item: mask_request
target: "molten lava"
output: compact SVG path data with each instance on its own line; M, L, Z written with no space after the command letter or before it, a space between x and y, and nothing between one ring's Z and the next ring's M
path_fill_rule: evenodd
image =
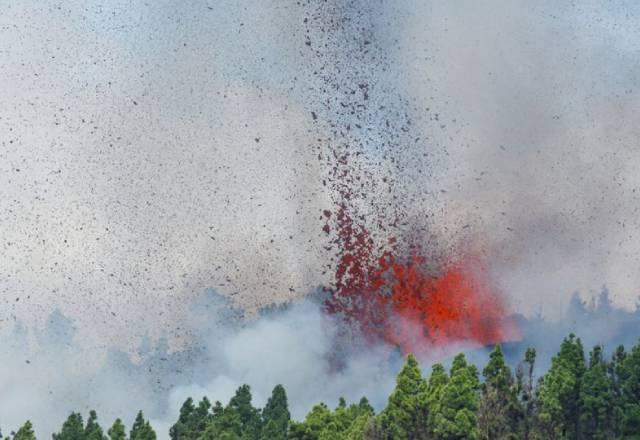
M355 326L371 341L384 341L399 347L405 352L423 353L432 348L441 348L453 343L485 345L519 338L517 327L511 318L501 296L492 285L480 258L450 256L427 262L419 246L398 243L394 235L400 228L409 226L401 187L395 187L394 174L378 176L370 171L370 166L362 162L366 152L356 144L337 142L329 144L329 154L320 157L330 167L326 182L336 207L334 212L325 209L323 230L332 240L332 249L337 249L334 281L326 307L327 312L341 316L351 325ZM390 237L384 246L378 248L379 239L374 241L365 224L376 224L376 234L388 233ZM384 193L392 195L384 207L379 196Z
M371 340L382 340L400 347L404 352L422 352L430 348L446 346L452 343L463 343L481 345L491 344L518 338L518 332L514 322L510 318L501 297L483 276L482 265L478 258L464 258L455 263L444 264L435 276L427 270L424 258L416 254L400 260L393 254L397 250L395 239L389 239L389 250L382 251L380 256L375 257L373 242L364 226L356 224L343 205L337 212L336 227L337 237L335 242L340 248L335 278L335 286L326 305L329 313L341 315L348 321L358 326L362 333ZM325 212L328 221L331 214ZM325 231L331 229L325 225Z

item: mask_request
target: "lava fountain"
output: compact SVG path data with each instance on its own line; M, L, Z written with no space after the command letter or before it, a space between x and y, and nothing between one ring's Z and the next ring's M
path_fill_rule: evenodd
M409 254L403 253L397 239L390 237L383 249L376 248L370 234L362 222L354 220L352 198L347 185L341 185L338 207L335 213L325 210L323 231L333 237L332 241L337 249L334 285L325 304L327 313L341 316L351 325L355 325L370 342L383 341L398 347L404 352L422 353L433 348L442 348L455 343L478 346L519 339L519 331L509 312L503 297L491 281L481 257L470 255L449 259L432 267L418 247L412 246ZM348 173L341 172L340 178L348 177Z

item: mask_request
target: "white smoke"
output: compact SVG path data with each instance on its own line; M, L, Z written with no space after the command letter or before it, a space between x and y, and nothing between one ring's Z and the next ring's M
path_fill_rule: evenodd
M213 293L207 293L194 307L189 325L193 335L192 343L175 352L161 340L142 346L134 356L119 351L81 348L75 339L72 322L58 312L51 315L48 326L29 351L28 332L19 323L13 334L5 335L2 349L3 361L0 372L0 427L6 432L17 428L28 418L32 420L39 436L45 438L59 429L71 411L80 411L86 416L90 409L96 409L101 423L106 430L117 416L130 425L137 411L142 409L151 420L161 439L167 438L169 428L177 419L180 407L186 398L218 400L225 404L241 384L251 385L255 406L263 407L276 384L283 384L287 392L292 416L301 420L313 405L323 401L333 407L341 396L354 403L365 395L380 410L393 387L399 359L393 356L393 349L383 346L363 348L358 339L349 340L350 345L340 352L339 322L322 312L318 303L306 301L244 323L240 322L226 303ZM205 317L209 322L201 326Z

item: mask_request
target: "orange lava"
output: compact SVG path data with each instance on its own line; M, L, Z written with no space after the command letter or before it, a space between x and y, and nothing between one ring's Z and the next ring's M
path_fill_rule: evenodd
M443 347L453 343L462 343L474 345L484 345L518 339L519 335L517 327L511 318L501 296L484 276L483 265L478 258L463 258L454 263L442 265L435 276L426 268L425 259L418 254L400 260L394 256L395 238L389 241L391 250L384 251L379 258L373 257L373 244L365 228L355 224L344 209L337 212L336 232L338 236L336 243L341 247L336 273L335 286L326 305L329 313L341 315L350 322L355 323L370 340L381 340L399 347L405 352L421 352L436 347Z
M463 263L445 268L439 276L433 277L424 272L423 259L414 256L409 263L402 264L389 257L380 262L379 270L374 274L372 287L379 292L383 289L390 289L391 295L380 297L383 306L390 314L390 319L387 319L383 334L385 340L399 346L405 351L418 351L430 346L443 346L458 342L469 342L484 345L511 340L517 337L517 331L514 324L508 317L508 313L501 298L473 268L474 263L480 266L476 260L469 258Z

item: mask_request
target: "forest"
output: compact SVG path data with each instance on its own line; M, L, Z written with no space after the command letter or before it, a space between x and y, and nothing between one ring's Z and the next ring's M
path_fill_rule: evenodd
M628 351L621 344L607 357L602 346L596 345L586 354L581 339L572 334L563 340L547 371L536 377L536 349L529 348L514 370L508 365L500 345L493 347L487 363L482 370L467 361L463 352L454 357L448 369L441 363L433 364L429 375L424 376L417 358L409 353L397 376L395 388L388 398L386 406L378 414L364 396L358 403L347 403L342 397L334 409L321 402L312 408L303 420L291 420L286 391L282 385L276 385L263 409L253 406L250 385L241 385L226 404L204 398L198 402L188 397L168 434L171 440L443 440L470 439L494 440L509 439L566 439L577 440L640 439L640 341ZM107 429L99 424L97 412L92 410L85 419L79 412L71 413L52 440L153 440L166 437L166 433L158 434L142 412L138 413L129 430L119 418ZM21 428L3 437L10 440L36 440L35 427L27 420Z

